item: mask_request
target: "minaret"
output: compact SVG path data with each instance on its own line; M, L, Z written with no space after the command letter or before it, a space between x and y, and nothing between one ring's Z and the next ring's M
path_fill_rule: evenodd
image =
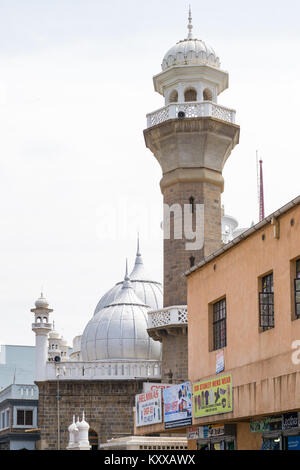
M238 144L240 128L235 123L235 111L224 107L218 104L218 95L228 87L228 73L221 69L219 59L213 49L200 40L192 38L192 16L189 10L188 37L180 41L165 54L162 64L162 71L153 78L155 90L165 98L165 107L147 115L147 128L144 132L145 142L160 164L162 171L162 178L160 185L163 196L164 208L170 211L169 225L164 221L164 226L170 227L170 237L164 239L164 307L187 305L187 284L184 272L222 246L221 220L221 195L224 189L223 168L233 148ZM185 209L191 213L194 231L203 233L203 243L194 248L186 244L190 241L183 230L185 225ZM182 236L174 235L174 222L180 220ZM181 345L185 352L187 365L187 345ZM197 222L197 212L203 216ZM174 377L177 373L170 367ZM166 339L160 334L163 344ZM177 206L177 212L171 209Z
M48 309L49 305L46 299L44 297L42 292L40 297L35 303L35 308L30 310L35 314L34 322L32 325L32 329L36 335L35 350L35 381L40 382L46 380L46 364L48 360L48 334L52 329L52 325L49 321L49 315L54 309Z

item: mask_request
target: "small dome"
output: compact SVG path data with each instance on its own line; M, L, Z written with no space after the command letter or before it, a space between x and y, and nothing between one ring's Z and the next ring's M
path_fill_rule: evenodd
M118 294L111 304L98 311L87 325L82 335L81 348L82 360L85 361L135 359L136 360L160 360L161 350L161 346L159 342L155 342L147 333L148 321L148 308L136 295L127 275Z
M53 330L49 333L49 339L59 339L60 337L59 333L57 331Z
M44 297L42 292L41 295L39 299L37 300L36 300L35 304L36 308L43 308L47 309L49 305L49 304L45 298Z
M220 61L214 50L209 46L204 43L204 41L196 39L187 39L180 41L168 51L163 58L162 67L163 72L167 69L177 65L208 65L219 68L220 66Z
M219 68L220 66L220 61L215 52L210 46L206 45L204 41L198 39L194 39L192 33L193 28L192 21L191 7L189 11L188 38L180 41L165 54L162 64L162 70L164 71L169 68L178 65L208 65Z
M144 305L148 306L148 310L160 310L163 306L163 291L161 283L154 281L146 271L139 248L139 241L134 268L129 276L131 282L131 286L136 294ZM97 304L94 314L95 315L101 310L112 303L118 296L122 289L123 282L119 282L105 294L103 296Z

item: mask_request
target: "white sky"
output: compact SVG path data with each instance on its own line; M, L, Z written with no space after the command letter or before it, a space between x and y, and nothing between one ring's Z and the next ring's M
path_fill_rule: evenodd
M161 175L159 165L144 144L143 130L146 126L145 114L163 106L163 98L153 91L152 76L160 71L160 65L165 52L179 40L186 37L188 1L178 0L126 1L104 0L0 0L0 306L0 344L34 344L34 335L31 330L32 308L42 286L54 312L56 327L71 343L73 337L82 332L102 294L123 277L127 256L131 267L135 257L136 231L140 231L142 251L147 268L157 279L162 280L162 233L160 229L162 202L159 185ZM194 35L212 45L221 59L222 68L230 72L230 88L219 97L219 103L237 109L237 122L241 127L240 143L224 167L225 191L223 196L226 212L238 218L241 226L248 226L258 218L256 183L256 148L264 161L265 203L268 214L299 195L300 153L299 148L300 0L253 0L249 2L234 0L207 2L192 0Z

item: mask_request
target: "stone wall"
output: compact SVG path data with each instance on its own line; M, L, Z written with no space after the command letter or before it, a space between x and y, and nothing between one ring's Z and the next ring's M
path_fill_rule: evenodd
M169 371L171 370L173 375L172 380L173 383L179 383L188 380L188 338L186 334L181 334L179 331L178 334L173 336L169 335L169 334L162 339L162 383L168 383L169 377Z
M170 232L171 238L164 241L164 306L183 305L187 305L187 281L184 274L190 267L190 258L193 257L195 264L199 263L202 259L218 249L221 245L221 189L219 186L205 182L191 182L187 183L177 183L164 189L164 203L170 207L175 204L179 204L182 208L183 215L184 205L189 205L189 199L193 196L194 204L204 204L204 247L199 250L186 250L186 245L187 241L184 237L181 239L174 239L174 214L171 212L170 221L171 230ZM193 213L193 230L196 230L196 217Z
M98 435L98 443L104 443L109 439L133 434L134 425L133 420L133 408L135 404L135 395L142 392L142 381L61 381L59 385L60 405L60 427L61 431L60 448L64 450L67 446L69 437L68 428L72 421L73 414L81 416L84 409L86 420L90 426ZM57 450L57 382L43 382L37 384L39 389L38 425L40 429L41 439L39 447L44 450Z

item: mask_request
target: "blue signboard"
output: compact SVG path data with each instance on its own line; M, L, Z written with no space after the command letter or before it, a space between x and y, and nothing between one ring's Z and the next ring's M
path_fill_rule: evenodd
M288 450L300 450L300 436L291 436L289 437L288 438Z

